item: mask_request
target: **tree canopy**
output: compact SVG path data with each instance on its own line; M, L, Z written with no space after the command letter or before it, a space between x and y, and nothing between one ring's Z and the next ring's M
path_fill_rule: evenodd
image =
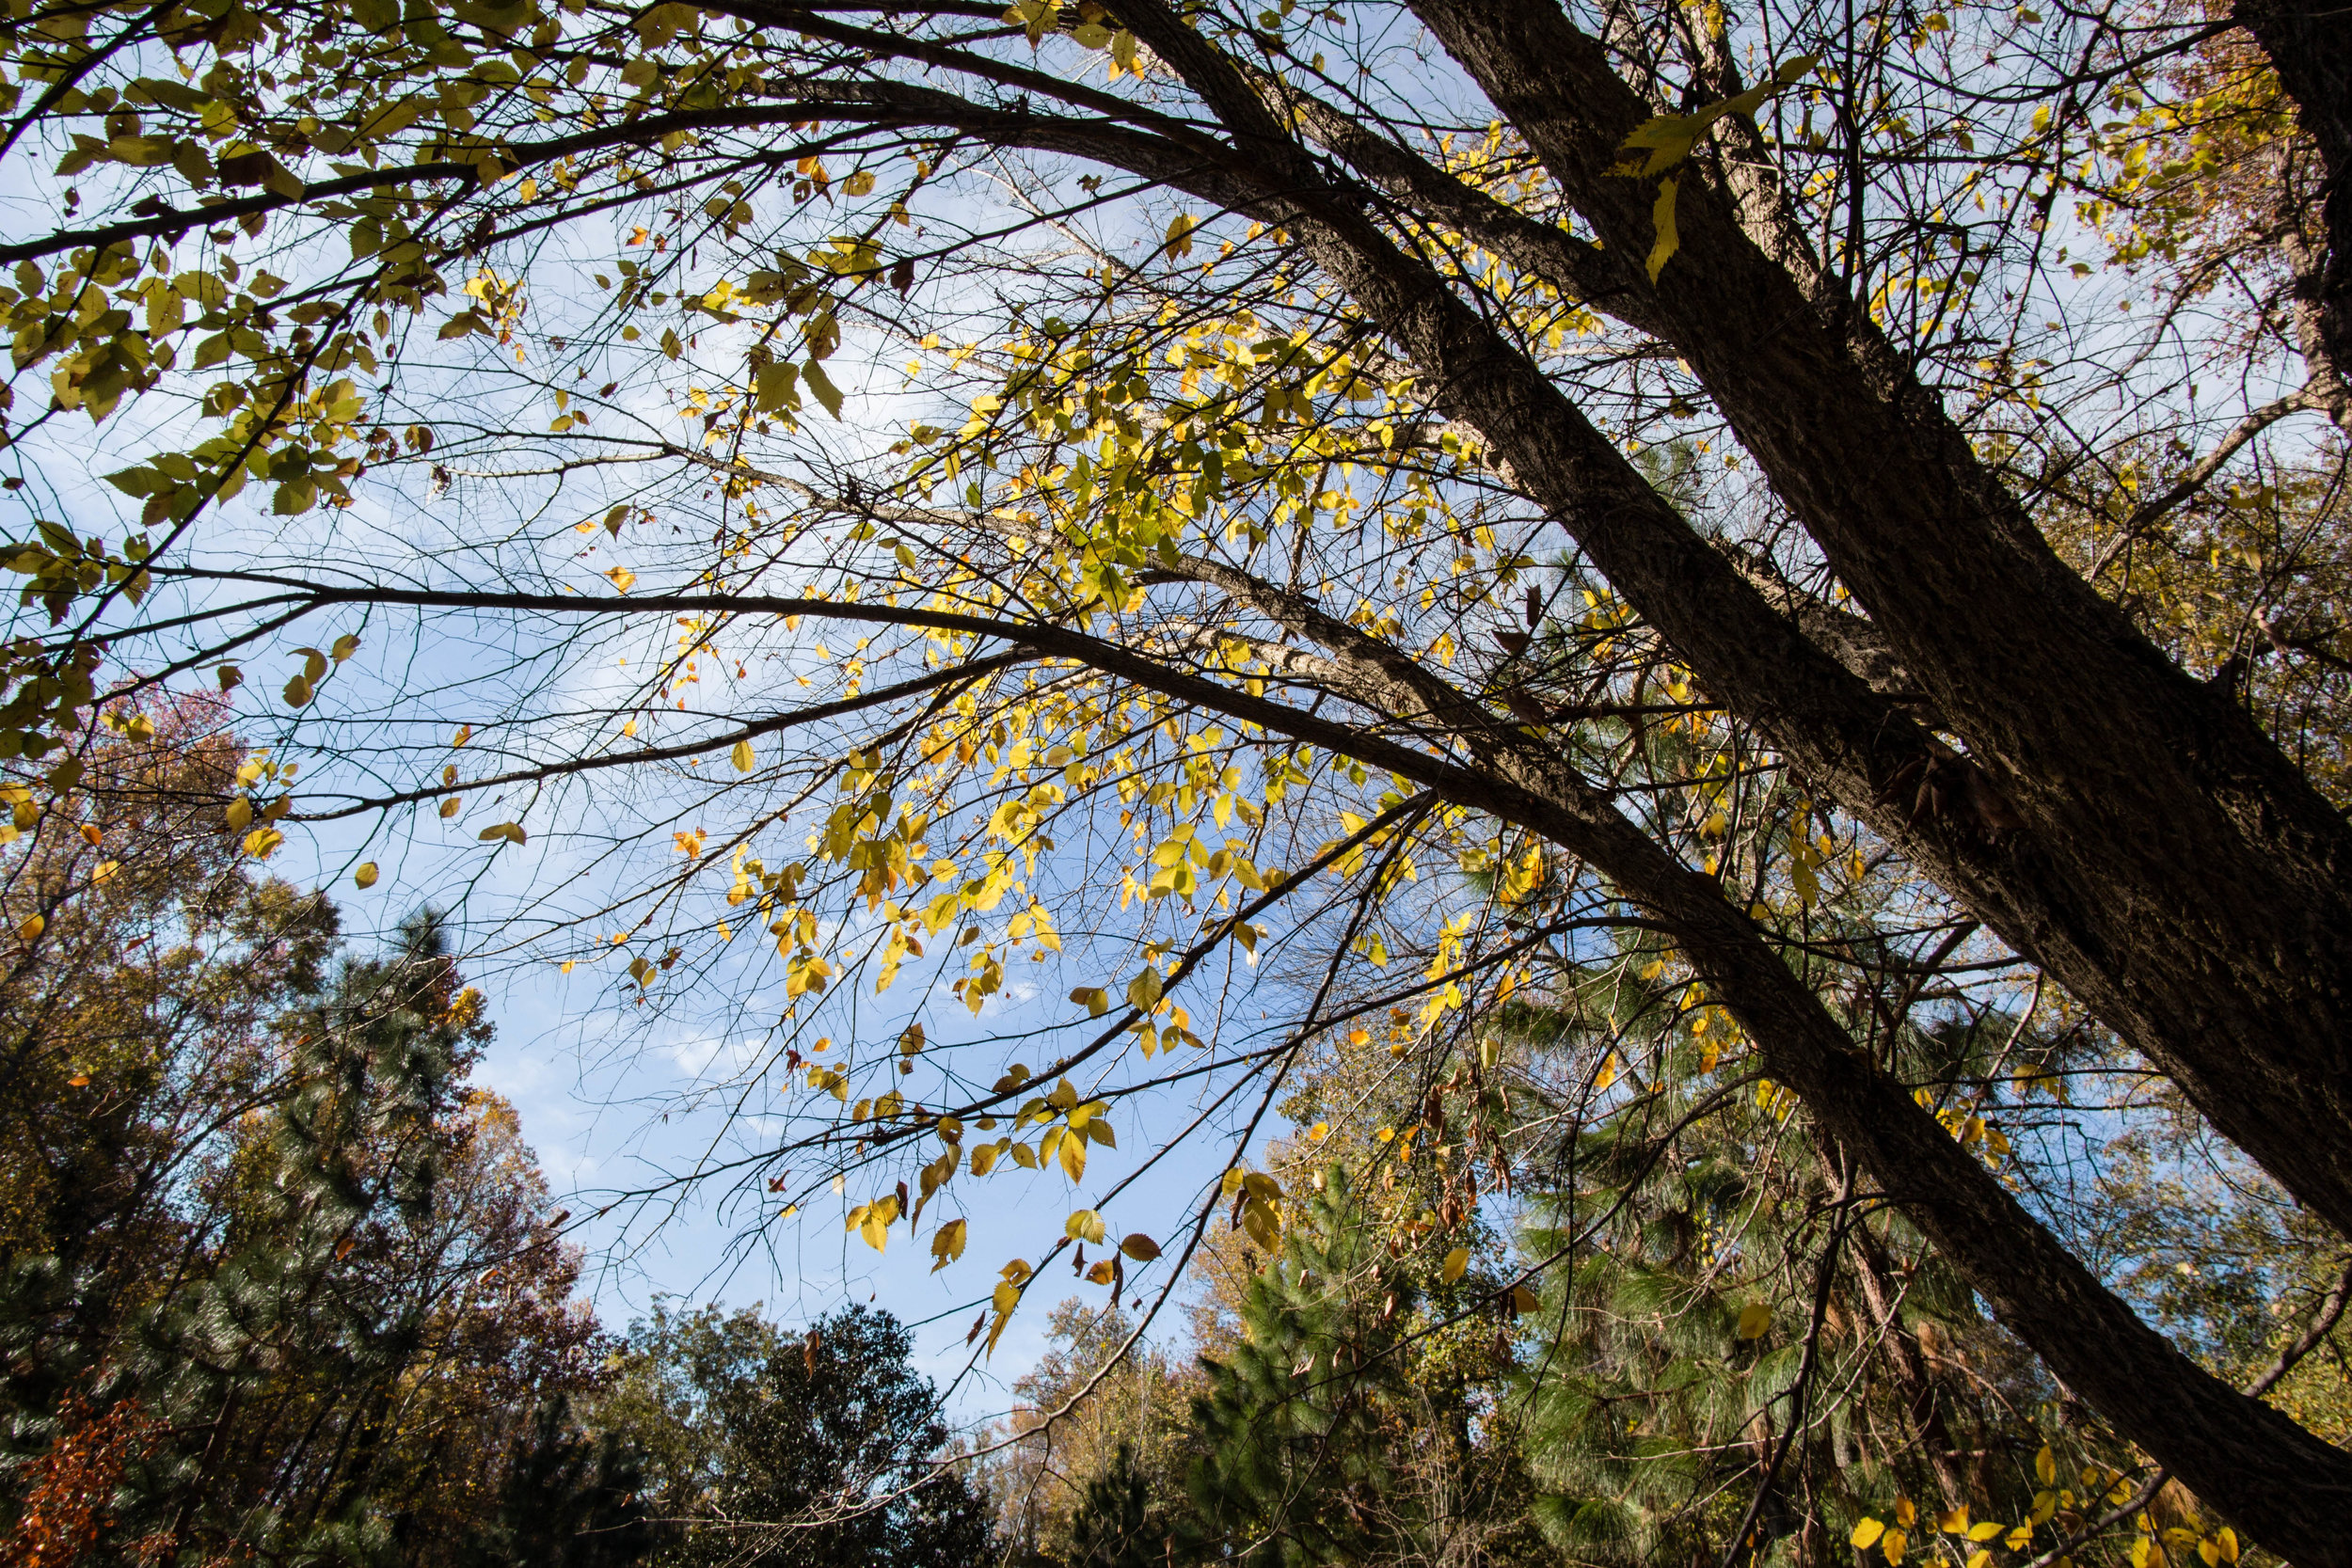
M2159 1332L2061 1212L2073 1145L2014 1136L2082 1081L2150 1089L2337 1245L2352 1222L2352 831L2345 825L2344 435L2352 425L2352 22L2303 0L2121 6L1535 3L929 5L424 0L17 0L1 24L15 371L6 403L22 592L0 675L26 954L107 889L105 742L163 693L211 686L255 750L171 797L249 858L347 855L352 873L481 881L482 929L626 1007L706 1008L757 1041L734 1098L781 1124L680 1175L739 1183L780 1227L831 1188L875 1248L904 1225L946 1267L986 1238L975 1354L993 1348L1048 1256L1124 1297L1168 1287L1223 1212L1269 1255L1302 1199L1260 1164L1285 1083L1327 1046L1454 1154L1456 1208L1518 1180L1494 1022L1532 1001L1608 1031L1564 1117L1629 1136L1748 1094L1800 1134L1838 1215L1890 1207L2024 1353L2165 1473L2297 1563L2344 1562L2352 1459L2203 1348ZM1066 1218L986 1213L982 1187L1041 1167L1073 1189ZM1044 1045L974 1037L1037 973L1058 1007ZM1488 1293L1534 1304L1604 1237L1596 1220ZM1140 1178L1195 1134L1225 1146L1196 1193ZM1788 1439L1753 1455L1739 1540L1766 1520ZM1399 1206L1387 1245L1434 1247L1439 1227ZM1125 1136L1125 1175L1088 1186L1089 1153Z

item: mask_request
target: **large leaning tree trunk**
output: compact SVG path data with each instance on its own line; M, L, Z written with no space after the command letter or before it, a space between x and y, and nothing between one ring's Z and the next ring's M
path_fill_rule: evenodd
M1937 765L1926 734L1869 721L1826 670L1753 656L1768 610L1759 600L1726 616L1677 584L1615 578L1710 683L2021 950L2033 956L2175 1079L2216 1124L2339 1229L2352 1230L2352 832L2227 693L2194 678L2158 652L2050 549L2021 504L1979 464L1967 440L1831 277L1781 265L1749 231L1733 191L1697 174L1681 182L1680 246L1643 302L1645 319L1687 358L1930 704L1933 725L1963 743L1966 760L1943 765L1966 782L1922 808L1916 779ZM1646 109L1553 5L1427 1L1418 10L1534 149L1611 252L1640 255L1650 239L1650 193L1609 170ZM1565 527L1581 532L1589 504L1553 493Z

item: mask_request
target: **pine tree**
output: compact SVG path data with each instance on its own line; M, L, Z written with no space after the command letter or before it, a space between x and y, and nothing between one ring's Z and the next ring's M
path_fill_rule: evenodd
M459 1568L623 1568L645 1557L663 1537L643 1496L645 1481L644 1458L613 1433L587 1435L574 1423L568 1400L560 1394L541 1402L530 1425L509 1447L496 1515L465 1545Z
M547 1431L543 1400L586 1385L593 1320L568 1300L577 1273L503 1102L468 1087L467 1073L488 1030L428 917L386 958L346 963L326 994L290 986L247 1024L263 1088L229 1124L226 1144L162 1143L189 1170L167 1193L168 1224L147 1227L177 1244L14 1250L0 1296L12 1464L28 1509L68 1455L102 1454L111 1495L85 1545L102 1556L283 1559L319 1564L443 1564L476 1556L535 1486L534 1559L564 1518L604 1519L600 1540L570 1548L582 1563L628 1561L651 1542L626 1526L627 1454L598 1450L580 1497L552 1487L587 1460Z
M1527 1196L1526 1254L1559 1260L1544 1276L1520 1383L1531 1465L1543 1491L1531 1512L1552 1543L1580 1563L1712 1562L1753 1513L1754 1545L1770 1560L1818 1562L1844 1555L1846 1534L1865 1517L1891 1518L1907 1498L1916 1513L2018 1520L2034 1509L2033 1455L2055 1437L2065 1467L2131 1465L2129 1455L2093 1425L2043 1433L2033 1417L2055 1395L1983 1317L1961 1277L1898 1215L1844 1188L1836 1159L1771 1083L1725 1085L1716 1071L1725 1021L1710 1007L1596 1029L1569 975L1555 1005L1518 1006L1489 1033L1501 1055L1524 1054L1517 1103L1525 1122L1566 1128L1533 1165L1551 1175ZM1975 1025L1900 1031L1890 1046L1915 1082L1980 1078L2004 1042L2015 1044L2014 1020L1994 1016Z
M1065 1560L1070 1568L1160 1568L1169 1558L1170 1530L1162 1510L1157 1507L1131 1444L1121 1442L1108 1468L1087 1481L1070 1525L1070 1549Z
M406 1544L382 1496L396 1456L386 1453L386 1431L423 1342L432 1297L397 1254L400 1236L429 1222L440 1161L437 1124L448 1108L472 1012L456 1003L438 933L430 919L412 923L395 958L347 966L333 994L298 1022L293 1054L295 1092L274 1110L230 1176L239 1195L215 1272L145 1326L141 1356L121 1374L176 1431L204 1433L146 1466L147 1512L178 1539L211 1539L350 1563L391 1562Z
M1397 1391L1393 1324L1410 1307L1409 1288L1390 1278L1343 1169L1335 1164L1295 1210L1278 1255L1250 1281L1241 1309L1245 1338L1223 1362L1203 1358L1211 1388L1193 1407L1206 1452L1193 1466L1188 1485L1198 1514L1188 1533L1203 1558L1242 1557L1293 1568L1372 1557L1395 1528L1384 1502L1391 1481L1380 1399Z

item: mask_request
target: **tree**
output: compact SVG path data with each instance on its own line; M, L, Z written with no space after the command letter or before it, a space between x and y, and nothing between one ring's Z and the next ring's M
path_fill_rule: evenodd
M326 973L338 922L327 900L253 873L252 862L186 815L234 775L241 751L215 729L217 707L199 703L160 712L116 708L90 752L89 810L71 832L38 832L10 850L8 895L19 939L0 1001L15 1066L3 1121L11 1200L0 1259L0 1342L5 1342L6 1490L16 1554L49 1563L283 1550L324 1561L457 1561L516 1487L562 1480L565 1458L532 1405L587 1384L594 1321L571 1299L578 1270L510 1107L465 1081L487 1027L428 921L412 927L405 952ZM563 1503L535 1528L560 1533Z
M427 918L410 925L403 950L387 958L348 962L328 993L288 1017L289 1090L251 1125L216 1180L217 1234L198 1269L125 1323L97 1377L102 1399L135 1401L162 1418L175 1436L127 1481L139 1518L181 1549L305 1552L330 1561L427 1560L457 1554L498 1509L512 1431L528 1430L540 1399L587 1386L594 1321L570 1298L578 1263L562 1246L537 1170L516 1144L513 1115L501 1102L466 1087L465 1074L488 1030Z
M527 1565L557 1564L564 1568L595 1568L636 1562L647 1556L660 1536L642 1496L643 1456L628 1449L612 1432L590 1439L571 1424L568 1400L560 1394L542 1403L529 1428L512 1442L494 1523L468 1543L467 1568L523 1568Z
M657 1559L663 1564L855 1562L926 1568L969 1568L993 1554L988 1506L957 1467L938 1464L948 1436L931 1384L906 1365L913 1339L891 1315L854 1305L813 1324L804 1337L785 1334L749 1311L723 1318L715 1307L679 1317L663 1312L635 1328L613 1392L598 1400L596 1420L650 1453L664 1510L684 1534Z
M8 245L31 453L69 423L185 390L210 422L112 477L141 515L122 546L51 520L13 558L27 578L5 716L24 790L70 807L101 660L149 650L156 682L184 677L298 620L323 626L282 689L289 731L329 763L219 801L257 857L306 824L426 805L516 860L532 832L603 832L602 781L674 768L651 814L686 860L606 893L548 945L626 965L642 1000L716 961L752 904L795 1003L773 1051L818 1099L793 1146L904 1168L850 1213L877 1245L972 1163L964 1130L1006 1112L1077 1182L1111 1100L946 1066L928 1105L898 1085L924 1046L815 1060L814 1026L851 976L885 981L952 931L968 1006L1005 990L1008 960L1090 935L1072 1070L1213 1038L1204 971L1283 927L1367 975L1410 953L1426 978L1385 990L1433 1014L1496 1004L1534 939L1505 910L1540 884L1556 932L1649 927L1740 1026L1743 1048L2054 1372L2157 1461L2297 1562L2339 1562L2352 1462L2157 1333L1855 1039L1831 977L1794 970L1827 866L1969 922L2171 1079L2199 1115L2337 1232L2352 1226L2350 830L2306 755L2328 713L2245 706L2245 666L2340 667L2340 626L2277 619L2302 558L2233 610L2234 669L2060 546L2137 540L2192 500L2304 519L2290 533L2340 536L2344 19L2314 6L2250 3L2235 64L2203 11L1743 10L1421 0L1406 9L933 6L913 22L759 0L636 9L316 3L101 11L48 0L7 24L19 135L53 222ZM843 341L929 354L955 394L884 456L826 450ZM520 665L344 682L358 629L405 621L505 627ZM2271 213L2268 274L2185 263L2166 226L2225 187ZM661 626L653 675L584 724L553 676L647 620ZM458 551L396 550L361 500L453 488ZM1330 1018L1311 984L1280 1038L1232 1069L1263 1100ZM256 479L291 532L259 552L211 520ZM1133 830L1136 854L1098 923L1056 907ZM753 661L823 686L806 705L753 695ZM2229 406L2180 388L2179 359L2229 367ZM1003 222L977 214L960 170L1012 180ZM1692 461L1669 484L1627 451L1681 437ZM1424 898L1423 866L1505 874ZM1020 1259L994 1292L998 1331L1035 1271ZM2144 279L2172 309L2111 316ZM2209 297L2249 280L2243 331ZM2293 200L2316 150L2323 210Z
M5 921L21 938L0 987L8 1055L0 1110L0 1192L6 1192L0 1240L17 1288L46 1299L58 1343L84 1342L90 1360L103 1354L122 1303L145 1296L159 1262L198 1235L184 1199L208 1167L229 1158L244 1117L283 1096L289 1085L270 1037L284 1010L317 995L338 928L333 906L276 879L256 876L231 845L192 820L236 770L239 749L218 731L219 705L200 700L146 712L119 708L89 754L92 810L29 839L7 824Z
M1270 1560L1288 1565L1359 1560L1377 1552L1389 1520L1383 1503L1392 1481L1377 1402L1397 1387L1391 1343L1398 1285L1382 1277L1380 1261L1340 1167L1333 1166L1287 1230L1279 1256L1252 1276L1241 1311L1244 1337L1222 1360L1203 1358L1209 1387L1193 1404L1204 1449L1187 1480L1204 1557Z
M1136 1323L1113 1301L1097 1306L1073 1296L1057 1305L1048 1322L1047 1350L1012 1386L1015 1405L1009 1418L987 1435L1015 1439L984 1461L980 1475L997 1501L1000 1532L1015 1553L1073 1562L1095 1554L1142 1548L1124 1499L1148 1496L1166 1508L1178 1500L1194 1446L1189 1418L1195 1382L1167 1354L1135 1344ZM1096 1519L1082 1538L1080 1520L1091 1510Z
M1549 1536L1579 1561L1638 1562L1714 1559L1736 1542L1796 1561L1825 1561L1869 1519L1890 1526L1906 1507L1929 1553L1937 1519L2023 1551L2083 1550L2098 1534L2036 1467L2126 1477L2133 1459L2105 1430L2054 1416L2063 1400L1981 1315L1963 1280L1908 1224L1867 1197L1769 1084L1752 1094L1688 1089L1696 1057L1714 1048L1707 1016L1654 1015L1622 1029L1595 1028L1591 995L1569 991L1562 1007L1521 1007L1497 1029L1522 1054L1520 1115L1535 1137L1563 1141L1529 1163L1546 1172L1522 1244L1536 1258L1554 1258L1521 1376L1531 1465L1546 1494L1534 1510ZM1980 1076L2014 1021L1998 1018L1889 1041L1898 1071L1928 1083ZM1619 1060L1631 1092L1594 1095L1595 1063Z
M1107 1468L1088 1480L1071 1522L1070 1547L1065 1560L1075 1568L1145 1568L1168 1560L1168 1546L1175 1531L1164 1513L1154 1508L1149 1481L1137 1465L1132 1445L1120 1444Z

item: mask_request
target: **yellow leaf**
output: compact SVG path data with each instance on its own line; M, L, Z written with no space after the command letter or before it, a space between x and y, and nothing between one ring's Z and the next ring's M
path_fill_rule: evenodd
M253 815L253 807L248 800L240 798L230 804L225 813L226 821L232 832L242 832L250 826Z
M1907 1497L1899 1500L1896 1511L1897 1523L1907 1529L1915 1524L1917 1515L1914 1503Z
M29 942L39 938L45 928L45 917L37 913L26 918L18 927L18 934L21 940Z
M608 570L605 574L614 584L617 591L623 594L627 593L635 580L635 574L628 568L617 566Z
M1454 1247L1445 1258L1441 1270L1441 1282L1450 1285L1460 1279L1466 1271L1470 1258L1468 1247Z
M940 1227L934 1235L931 1250L936 1260L932 1272L936 1272L961 1257L965 1249L967 1235L967 1222L960 1217Z
M2004 1527L1996 1521L1982 1521L1974 1526L1966 1532L1970 1541L1979 1543L1988 1541L2003 1533Z
M1072 1239L1100 1243L1106 1235L1105 1224L1097 1211L1087 1209L1072 1212L1065 1222L1065 1235Z
M1769 1329L1772 1321L1772 1311L1769 1305L1760 1301L1748 1303L1741 1310L1738 1322L1738 1337L1745 1341L1761 1338Z
M2036 1475L2044 1487L2055 1485L2057 1478L2057 1466L2052 1448L2045 1444L2039 1451L2035 1460Z
M68 1080L69 1086L77 1087L87 1086L91 1081L90 1076L87 1073L77 1073Z
M812 358L803 370L803 379L831 418L838 420L844 396L816 360Z
M734 767L739 771L748 772L755 767L755 759L754 749L749 739L738 740L731 752L730 757Z
M265 826L255 830L246 835L242 845L246 853L255 859L264 859L283 843L283 834L276 829Z
M1161 1249L1152 1238L1142 1233L1133 1233L1123 1238L1119 1249L1129 1258L1139 1262L1151 1262L1161 1256Z
M1656 238L1646 264L1649 279L1655 284L1663 267L1679 247L1676 218L1676 198L1678 177L1669 176L1661 182L1653 211Z
M1966 1534L1969 1528L1968 1510L1963 1506L1938 1515L1938 1528L1945 1533Z
M79 827L79 833L89 846L96 847L103 841L103 832L94 824L84 823Z
M1058 1157L1068 1179L1074 1184L1082 1179L1086 1162L1086 1141L1084 1137L1066 1135L1059 1141Z
M1895 1568L1902 1562L1907 1542L1906 1532L1901 1529L1893 1529L1885 1532L1880 1543L1882 1551L1890 1568Z
M2239 1560L2239 1545L2233 1528L2224 1526L2217 1534L2215 1539L2223 1560L2233 1563Z
M443 801L438 811L439 816L445 819L455 816L461 809L461 800L457 797L450 797Z
M107 860L97 863L92 872L92 883L102 883L111 879L119 869L120 862L113 860Z
M298 674L289 680L283 689L282 695L287 705L297 707L307 705L313 693L312 685L309 680Z
M497 824L483 830L477 835L479 842L500 840L518 845L527 842L527 833L518 824L510 821Z
M1155 968L1147 967L1126 987L1126 998L1130 1005L1141 1011L1150 1012L1164 995L1161 977Z
M1877 1542L1885 1530L1884 1523L1874 1518L1866 1517L1857 1524L1850 1536L1850 1544L1858 1549L1866 1549Z
M358 888L365 889L373 886L379 876L379 869L375 862L367 862L358 867L354 874L354 881Z
M1539 1299L1534 1291L1524 1283L1512 1287L1509 1304L1515 1315L1522 1315L1534 1311L1539 1305Z

